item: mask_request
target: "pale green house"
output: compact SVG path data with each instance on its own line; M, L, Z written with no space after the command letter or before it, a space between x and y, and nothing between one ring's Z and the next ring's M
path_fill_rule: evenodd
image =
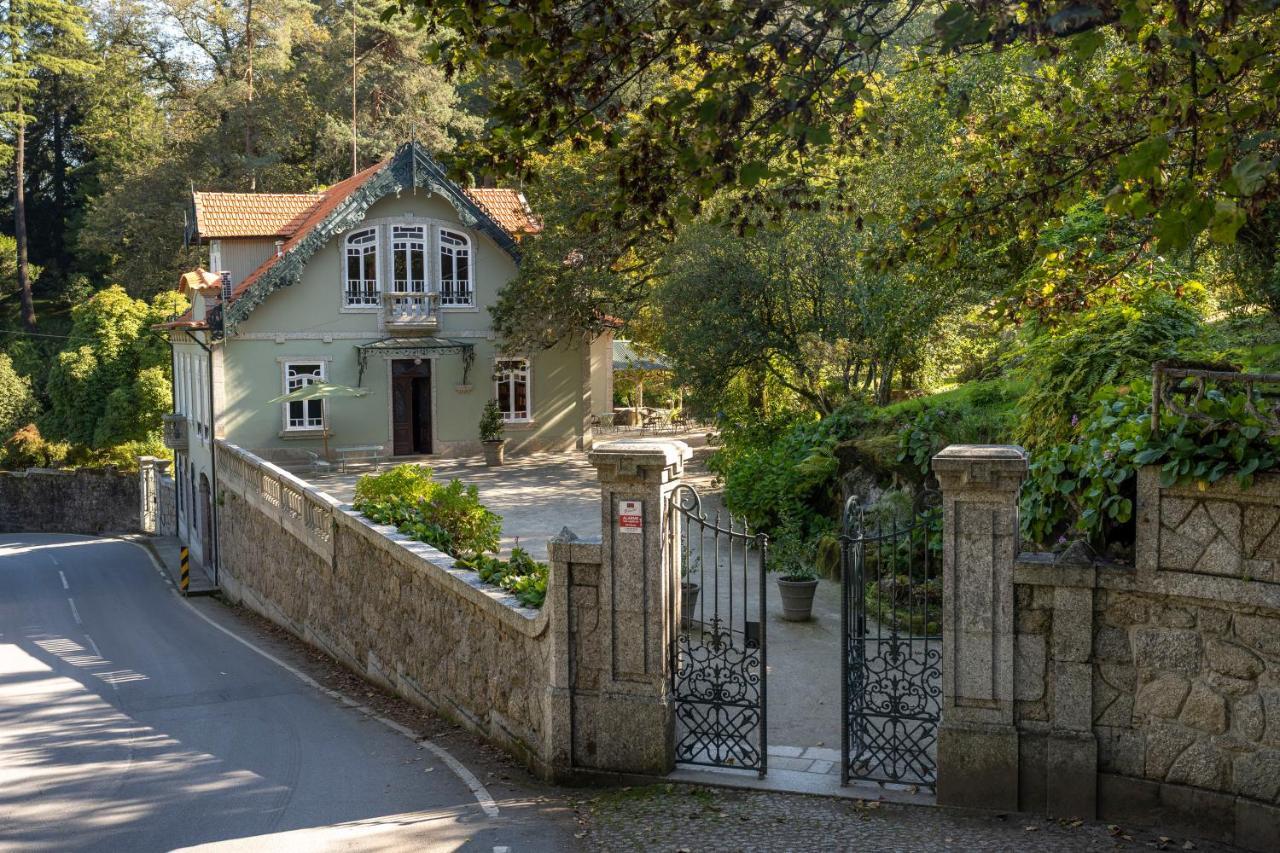
M521 238L541 228L521 194L507 189L461 189L418 144L405 144L390 158L318 194L195 192L188 236L209 248L208 269L185 274L180 285L193 302L190 313L167 325L173 350L174 414L166 418L166 441L175 450L180 529L197 559L210 563L216 514L213 438L217 437L275 460L302 460L353 448L378 448L387 457L473 456L481 452L477 426L486 401L496 399L505 419L508 455L590 447L593 416L610 410L612 401L612 334L537 352L507 352L492 331L489 310L501 287L516 276ZM316 380L368 389L364 397L271 404L272 398Z

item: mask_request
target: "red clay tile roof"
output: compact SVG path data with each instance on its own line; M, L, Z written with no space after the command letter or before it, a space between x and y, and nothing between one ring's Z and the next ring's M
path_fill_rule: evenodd
M507 232L517 239L523 234L536 233L542 231L542 223L533 214L521 192L515 190L498 188L472 188L462 190Z
M515 190L492 188L476 188L462 190L514 238L526 233L536 233L543 228L529 208L522 193ZM388 158L330 187L314 197L317 201L304 217L297 221L282 248L281 255L287 253L344 200L378 171L390 162ZM235 287L231 298L238 298L275 264L279 256L274 254Z
M220 287L221 277L217 274L198 267L196 270L181 274L176 290L182 292L188 289L208 289Z
M325 198L324 194L297 194L196 192L193 195L197 231L202 239L239 237L244 238L254 237L267 238L292 236L307 216Z
M315 212L353 179L348 179L320 193L294 194L199 192L193 193L197 231L202 239L233 238L291 238L316 218ZM507 232L515 238L542 230L542 224L532 213L522 193L516 190L497 188L473 188L462 190ZM353 177L358 178L376 168L376 166Z
M237 298L242 294L285 254L295 246L317 225L343 201L373 175L388 163L389 159L371 166L344 180L330 187L318 196L318 202L298 224L283 245L281 252L270 257L233 289L232 298Z

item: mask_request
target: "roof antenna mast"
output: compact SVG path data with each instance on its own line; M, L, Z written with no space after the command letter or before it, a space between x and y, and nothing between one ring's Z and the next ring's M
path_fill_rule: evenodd
M352 31L351 58L351 170L353 177L358 171L357 112L357 33L356 0L352 0L351 7Z

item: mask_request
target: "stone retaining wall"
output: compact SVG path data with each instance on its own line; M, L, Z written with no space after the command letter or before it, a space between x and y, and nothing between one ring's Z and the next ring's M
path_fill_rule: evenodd
M174 478L170 476L158 476L157 481L156 524L156 534L162 536L176 536L178 531L177 524L177 503L176 484Z
M957 629L969 638L947 660L967 682L947 682L944 709L974 708L984 714L1012 699L1012 718L985 720L983 729L967 729L944 716L939 762L939 801L956 802L978 782L1005 788L1004 806L1058 816L1157 823L1257 850L1274 850L1280 825L1280 476L1263 476L1247 491L1229 482L1205 488L1160 488L1157 469L1140 471L1137 509L1137 556L1134 567L1095 563L1084 553L1018 555L1009 567L1003 550L988 543L1007 541L1016 531L1016 516L1007 512L1013 491L996 492L991 483L1014 474L1007 448L953 448L940 455L940 477L951 501L976 508L973 520L957 512L948 517L946 542L957 542L955 575L969 582L945 607L963 617ZM1010 746L1010 762L997 774L977 777L960 759L978 746L995 742ZM1009 696L993 678L973 680L972 674L1013 670ZM1007 610L1002 589L1013 591ZM1011 639L1008 657L997 651Z
M18 472L0 472L0 532L53 532L90 534L138 532L140 528L139 511L141 496L138 477L109 467L104 469L51 470L34 469Z
M480 582L474 572L454 567L452 558L389 527L373 524L280 469L224 444L218 454L223 499L220 509L221 580L225 593L401 696L456 721L501 746L544 775L553 773L548 760L551 738L549 613L522 608L514 598ZM316 525L285 525L287 493L322 506L312 515L330 519L328 537L311 537ZM221 477L224 457L239 467L231 477Z

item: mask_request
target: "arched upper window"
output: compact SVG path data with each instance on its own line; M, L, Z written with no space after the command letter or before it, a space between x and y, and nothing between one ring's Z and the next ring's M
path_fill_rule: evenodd
M439 279L440 303L444 306L474 306L474 293L470 255L471 244L469 238L464 234L442 228L439 231Z
M351 233L345 240L345 249L344 302L346 306L356 307L377 306L379 302L379 290L377 264L377 228L368 228Z
M427 289L426 258L426 229L421 226L406 226L396 225L392 227L393 281L394 291L401 293L424 293Z

